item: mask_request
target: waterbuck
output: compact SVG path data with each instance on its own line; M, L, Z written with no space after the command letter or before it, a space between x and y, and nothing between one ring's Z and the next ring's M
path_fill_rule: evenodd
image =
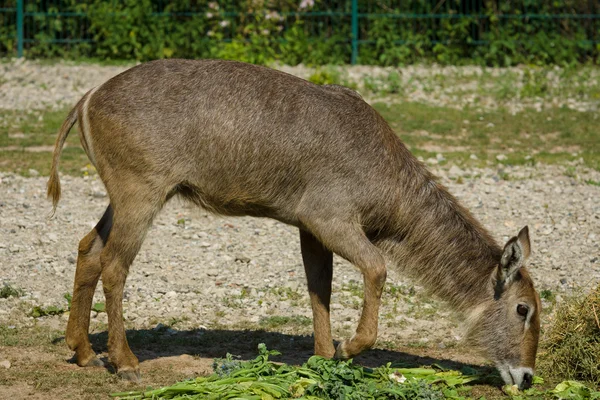
M472 344L483 348L497 365L505 382L524 388L531 386L540 328L540 301L524 264L531 251L527 227L501 247L472 216L407 149L382 117L353 90L334 85L319 86L279 71L238 62L215 60L161 60L135 66L88 92L70 112L58 133L47 190L55 210L60 197L58 162L68 132L78 120L81 143L105 186L111 202L97 225L80 241L71 310L65 337L80 366L101 365L88 339L90 311L94 290L101 275L106 302L109 358L124 379L140 380L138 361L127 344L122 317L123 290L128 271L156 214L172 196L180 196L212 212L223 215L269 217L299 228L302 255L314 317L315 354L348 359L371 347L376 341L380 300L386 277L386 260L391 260L398 270L415 279L465 314L472 327ZM333 252L354 264L364 275L364 305L355 335L334 348L330 325L330 306Z

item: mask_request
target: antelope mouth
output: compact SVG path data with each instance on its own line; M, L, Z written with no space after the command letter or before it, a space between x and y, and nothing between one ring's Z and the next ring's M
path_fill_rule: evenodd
M528 367L511 367L506 365L498 366L498 369L502 378L507 385L517 385L520 390L524 390L529 388L532 386L534 373L532 369Z

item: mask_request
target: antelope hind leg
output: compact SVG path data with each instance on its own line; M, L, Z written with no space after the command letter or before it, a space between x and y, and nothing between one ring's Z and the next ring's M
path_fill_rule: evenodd
M80 241L71 307L66 332L66 342L70 349L75 351L76 360L78 365L83 367L90 366L103 366L103 362L96 357L89 340L89 334L90 313L94 292L101 273L100 253L104 247L112 226L112 209L110 204L96 226Z

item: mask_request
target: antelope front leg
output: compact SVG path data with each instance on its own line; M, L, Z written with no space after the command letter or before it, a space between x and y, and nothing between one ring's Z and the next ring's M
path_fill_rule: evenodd
M332 269L333 253L327 249L311 234L300 229L301 248L304 265L306 273L309 293L313 314L314 337L315 343L315 354L325 357L333 357L335 350L331 334L330 315L330 304L332 280Z
M387 274L383 260L373 260L374 262L370 264L364 264L362 269L359 267L363 273L364 281L364 299L362 312L355 335L350 339L339 344L335 353L335 358L343 359L347 359L359 354L364 350L371 348L375 343L377 338L378 324L378 316L382 293Z
M349 261L359 268L364 278L364 299L362 313L355 335L350 339L339 344L334 357L345 359L352 357L373 346L376 341L378 324L378 315L381 297L386 278L386 269L384 260L378 249L369 241L359 224L325 216L312 213L305 216L303 220L306 226L320 242L324 243L326 247ZM315 331L315 340L317 336Z

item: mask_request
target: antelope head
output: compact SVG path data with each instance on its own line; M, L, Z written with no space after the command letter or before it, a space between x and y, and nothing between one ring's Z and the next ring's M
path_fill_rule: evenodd
M511 238L504 247L503 253L498 265L490 277L490 288L493 288L493 299L482 304L477 310L472 332L474 338L490 359L494 361L505 383L511 385L516 385L521 389L529 388L532 383L539 337L541 304L539 296L534 287L532 279L524 266L531 250L528 230L527 226L519 232L518 236Z

